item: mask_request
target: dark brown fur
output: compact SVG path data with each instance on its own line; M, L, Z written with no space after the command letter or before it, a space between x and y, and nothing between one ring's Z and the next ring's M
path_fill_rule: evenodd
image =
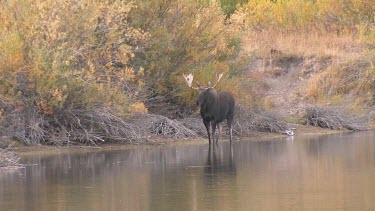
M220 135L220 130L219 123L223 122L226 118L230 134L230 141L232 141L232 124L234 116L234 108L235 102L234 98L230 93L222 91L223 92L218 92L213 88L209 88L207 89L200 89L197 101L198 106L200 106L200 113L207 131L209 142L210 144L211 142L210 130L209 128L211 122L212 132L212 137L214 140L216 127L217 125L219 129L219 134L216 140L217 143Z

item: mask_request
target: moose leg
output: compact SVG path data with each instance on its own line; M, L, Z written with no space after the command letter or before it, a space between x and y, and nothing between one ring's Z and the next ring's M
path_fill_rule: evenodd
M222 128L220 123L217 123L217 127L218 131L216 142L218 142L218 140L219 140L221 136L221 132Z
M215 132L217 123L216 122L212 122L212 126L211 124L212 128L212 138L214 142L215 140Z
M227 121L228 126L229 130L229 131L230 135L229 133L230 143L232 140L232 124L233 118L228 118Z
M209 142L209 144L211 144L211 140L209 126L210 128L210 123L211 122L207 121L204 120L203 122L206 128L208 136Z

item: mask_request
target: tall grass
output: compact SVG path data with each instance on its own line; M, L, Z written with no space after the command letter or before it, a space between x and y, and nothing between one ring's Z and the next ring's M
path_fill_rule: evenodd
M255 51L261 56L269 56L271 50L277 50L289 55L293 55L305 57L316 56L322 57L324 56L344 58L349 58L358 57L362 54L364 45L350 34L339 36L335 34L315 32L304 33L294 32L289 32L289 33L271 30L267 31L263 31L259 32L250 30L244 40L247 52Z

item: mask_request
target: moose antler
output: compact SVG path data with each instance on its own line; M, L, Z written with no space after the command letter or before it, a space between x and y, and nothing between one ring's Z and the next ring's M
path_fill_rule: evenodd
M223 73L221 73L218 75L216 74L217 81L215 85L210 88L214 88L220 81L223 75Z
M190 88L198 90L199 88L197 87L193 87L192 84L194 76L191 74L191 73L187 75L183 74L183 76L187 84ZM199 87L199 84L197 80L198 85Z
M187 84L190 88L198 90L199 89L205 89L214 88L220 81L223 75L223 73L221 73L218 75L216 74L217 81L215 85L213 86L212 87L210 82L208 82L208 86L207 87L205 86L202 87L198 81L196 81L197 85L197 87L193 87L192 84L194 77L191 73L187 75L183 74L183 76Z

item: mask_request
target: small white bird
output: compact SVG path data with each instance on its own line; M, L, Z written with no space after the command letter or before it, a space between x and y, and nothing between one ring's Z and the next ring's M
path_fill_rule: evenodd
M293 136L294 134L293 130L291 129L287 129L287 131L286 129L284 133L288 135L289 136Z

